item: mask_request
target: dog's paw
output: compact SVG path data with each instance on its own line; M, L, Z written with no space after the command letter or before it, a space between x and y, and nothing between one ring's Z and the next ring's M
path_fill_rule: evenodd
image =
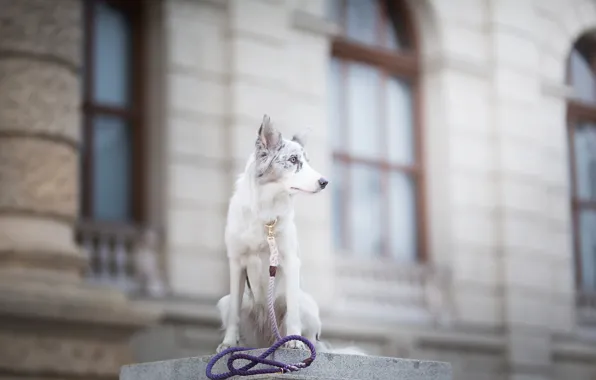
M230 348L235 347L238 345L237 341L236 344L226 342L222 342L217 348L216 353L220 353Z
M294 340L295 341L290 341L285 343L283 346L284 348L291 349L307 350L308 349L304 343L303 342Z

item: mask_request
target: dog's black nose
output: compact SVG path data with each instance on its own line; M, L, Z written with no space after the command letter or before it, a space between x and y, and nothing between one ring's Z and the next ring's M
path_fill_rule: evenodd
M321 189L325 189L326 185L327 187L328 181L324 178L320 178L318 181L319 184Z

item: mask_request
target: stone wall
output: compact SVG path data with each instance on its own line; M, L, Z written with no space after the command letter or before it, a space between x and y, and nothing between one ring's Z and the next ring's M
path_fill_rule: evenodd
M316 16L302 12L283 2L223 1L165 1L163 7L167 49L167 84L169 96L166 105L167 156L168 185L167 194L167 250L168 271L173 290L179 294L206 297L214 300L228 289L227 266L223 236L227 205L236 178L244 169L245 163L253 148L254 140L263 114L268 113L288 137L307 126L313 129L307 148L313 161L322 173L329 171L329 163L326 124L326 81L328 38L315 27L309 27L308 20L313 19L324 25ZM297 215L304 259L310 289L319 289L315 293L321 302L329 298L332 287L326 284L325 262L331 260L331 249L329 236L330 216L328 212L329 193L297 204ZM323 3L305 1L299 4L313 8L321 15ZM295 21L301 15L305 15L307 21Z
M226 277L214 274L226 273L226 261L223 242L224 219L232 183L230 174L229 141L227 126L229 103L229 43L226 34L226 14L223 2L164 1L162 5L166 55L166 94L164 130L167 149L165 156L166 177L165 204L165 213L167 265L171 289L177 293L212 298L224 292L227 287Z

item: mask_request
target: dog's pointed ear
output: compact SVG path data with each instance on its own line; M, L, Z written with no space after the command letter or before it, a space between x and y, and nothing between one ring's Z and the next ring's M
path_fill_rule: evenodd
M264 115L262 123L258 131L258 138L260 143L267 149L271 149L277 146L281 143L282 138L281 133L274 128L268 115Z
M297 133L292 137L292 141L293 141L299 144L303 147L304 147L308 140L308 136L310 135L312 129L310 128L306 128L304 129L298 133Z

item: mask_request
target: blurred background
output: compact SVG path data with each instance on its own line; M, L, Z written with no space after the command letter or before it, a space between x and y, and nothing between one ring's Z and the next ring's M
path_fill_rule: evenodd
M228 291L228 271L223 236L227 206L236 179L252 149L261 118L266 112L286 136L308 127L313 129L307 146L312 165L331 179L328 191L295 200L303 266L303 288L314 295L321 308L324 339L336 344L354 343L372 354L452 362L456 380L596 380L596 2L587 0L0 0L0 379L116 379L121 364L211 354L222 337L214 303Z

